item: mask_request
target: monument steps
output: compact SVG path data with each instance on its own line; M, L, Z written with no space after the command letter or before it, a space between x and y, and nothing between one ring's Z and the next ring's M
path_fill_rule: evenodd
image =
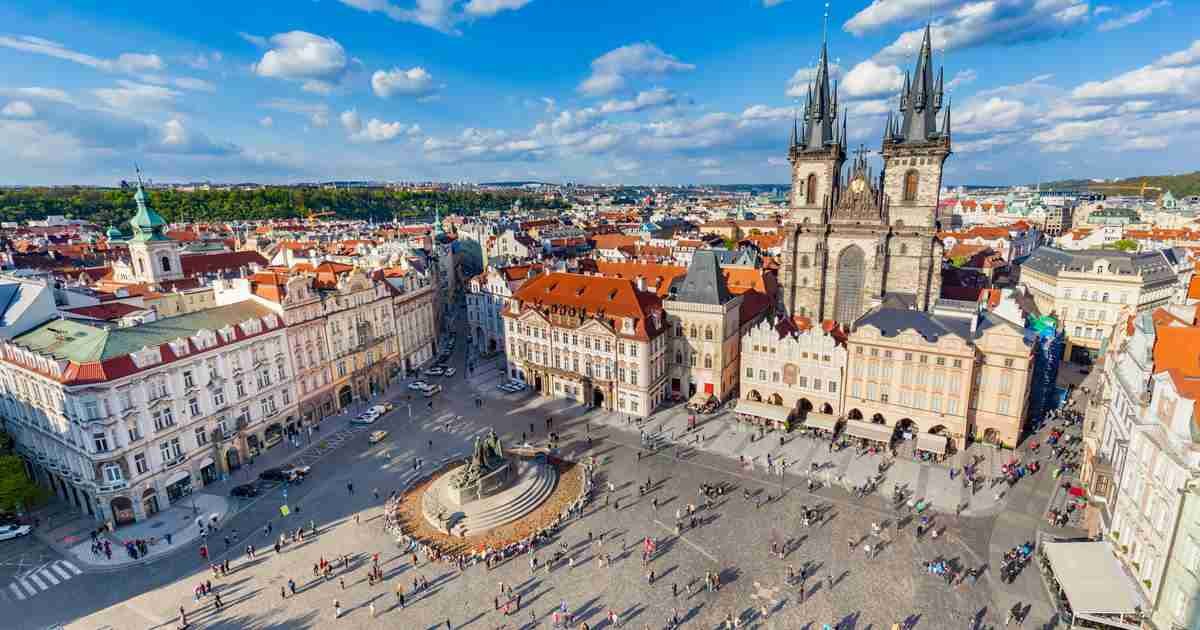
M487 498L481 501L495 504L481 509L477 505L467 517L453 527L455 534L461 533L461 528L465 527L469 536L517 521L531 512L539 506L552 494L557 483L558 472L554 466L547 464L535 464L537 469L535 474L518 488L518 494L506 496L500 495Z

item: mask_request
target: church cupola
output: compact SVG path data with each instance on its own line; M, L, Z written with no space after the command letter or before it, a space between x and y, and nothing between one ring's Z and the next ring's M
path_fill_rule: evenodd
M132 237L127 241L131 260L132 275L137 281L157 284L166 281L183 279L182 263L178 246L166 233L167 222L146 203L146 198L140 172L138 170L138 181L134 199L138 209L130 222L133 232Z

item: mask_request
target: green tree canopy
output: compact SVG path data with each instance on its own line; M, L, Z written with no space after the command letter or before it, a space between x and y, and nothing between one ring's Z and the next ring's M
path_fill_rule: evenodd
M1113 247L1121 251L1135 251L1138 247L1137 241L1130 239L1121 239L1113 243Z

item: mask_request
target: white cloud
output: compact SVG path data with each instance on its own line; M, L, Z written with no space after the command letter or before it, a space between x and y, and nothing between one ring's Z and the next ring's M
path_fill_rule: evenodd
M126 80L118 80L118 87L93 89L92 93L99 99L113 109L125 111L140 111L164 109L172 105L177 98L183 96L181 92L163 86L149 85Z
M952 92L958 87L967 85L974 82L977 78L977 72L973 69L965 69L956 73L949 82L946 83L945 88L947 92Z
M1123 16L1112 18L1105 21L1098 25L1097 31L1105 32L1120 29L1140 22L1150 17L1153 12L1159 9L1167 7L1171 4L1168 0L1159 0L1144 8L1127 14Z
M763 8L771 8L780 5L788 0L762 0Z
M394 68L389 71L379 70L373 73L371 80L372 89L376 95L382 98L388 98L393 95L420 97L428 96L437 91L439 86L435 85L432 75L420 66L409 69Z
M329 107L323 103L313 103L284 98L275 98L261 103L260 106L271 110L289 113L307 117L312 125L316 127L324 127L328 125L329 117Z
M963 106L956 109L954 119L954 131L968 134L982 134L1010 130L1025 122L1029 116L1026 105L1020 101L998 97L992 97L985 99L972 99Z
M1200 63L1200 40L1195 40L1188 49L1167 55L1155 62L1155 65L1161 67L1174 67L1195 65Z
M470 0L465 7L464 10L467 15L482 17L489 17L503 11L518 10L531 2L533 0Z
M904 76L900 68L894 65L879 64L871 60L867 60L860 63L850 70L840 84L841 88L850 99L868 99L894 95L900 91L903 85Z
M675 94L664 88L655 88L650 90L639 92L632 100L608 100L600 106L600 112L607 114L611 113L638 112L655 108L673 105L678 101Z
M545 104L545 113L553 113L557 107L557 103L555 99L550 97L541 97L540 100Z
M975 0L965 3L942 2L948 8L954 5L941 20L932 25L932 43L938 50L958 50L993 44L1007 45L1059 36L1082 26L1089 20L1089 4L1084 0ZM925 28L919 28L904 33L874 56L880 63L894 63L913 60L919 51ZM922 16L928 5L924 0L898 0L895 4L911 8L921 5ZM878 25L901 23L907 20L890 19ZM877 0L871 6L883 5L885 0Z
M21 100L14 100L5 105L0 111L0 115L12 118L33 118L36 114L36 110L29 102Z
M662 76L667 74L695 70L695 65L682 62L674 56L664 52L652 43L644 42L626 45L609 51L591 62L592 74L577 87L579 92L592 96L606 95L626 87L630 80L641 78Z
M149 152L166 153L180 153L194 155L226 155L241 151L236 145L215 143L204 134L187 129L181 120L177 118L170 119L162 126L160 140L157 145L149 148Z
M815 79L818 69L816 66L799 68L789 80L786 95L790 97L798 98L805 97L810 84ZM840 77L842 73L842 69L840 65L836 63L829 63L829 74L831 79L835 79Z
M364 123L355 109L344 111L340 114L339 119L351 142L362 143L379 143L391 141L402 136L412 136L419 135L421 131L418 125L408 125L397 122L387 122L373 117Z
M1118 148L1126 150L1159 150L1167 148L1170 143L1170 138L1163 136L1138 136L1129 139L1122 143Z
M179 88L196 91L212 92L216 92L216 86L209 81L190 77L179 77L173 79L172 83Z
M21 87L23 88L0 89L0 94L9 94L15 96L35 98L34 99L51 101L68 104L73 102L69 94L62 90L57 88L35 87Z
M932 11L939 12L955 4L958 0L873 0L870 5L860 11L843 25L844 30L857 36L899 23L907 23L926 16Z
M303 91L326 94L348 73L350 62L345 50L336 40L302 31L292 31L274 35L269 40L272 47L264 53L260 61L253 65L254 72L260 76L301 82Z
M1184 67L1169 67L1147 66L1117 76L1109 80L1089 82L1075 88L1070 95L1076 99L1090 101L1111 101L1141 98L1153 98L1174 97L1191 101L1200 101L1200 66Z
M893 109L892 103L885 99L878 99L853 102L849 103L849 114L852 116L881 116L886 114Z
M796 111L790 108L780 107L773 108L763 105L753 105L744 110L741 116L743 120L789 120L793 118Z
M470 0L462 7L460 0L415 0L415 4L410 8L403 7L386 0L339 0L342 4L371 13L380 13L395 21L418 24L448 34L460 34L457 25L465 21L493 16L501 12L520 9L533 0Z
M119 72L131 74L148 71L156 71L165 69L166 65L157 54L123 53L114 59L106 59L73 50L58 42L33 36L0 36L0 46L31 53L44 55L68 61L107 72Z
M261 49L267 49L270 45L267 37L261 36L239 31L237 34L243 40Z
M259 125L266 128L271 128L274 124L274 119L270 116L265 116L258 120Z

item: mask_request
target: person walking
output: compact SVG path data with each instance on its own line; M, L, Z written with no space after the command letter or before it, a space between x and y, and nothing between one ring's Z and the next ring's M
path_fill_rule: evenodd
M354 486L352 481L348 481L346 485L348 491L348 495L353 495L354 493Z
M295 583L293 579L289 579L287 583L290 592L293 597L296 593L296 587Z
M376 609L374 601L369 602L369 614L370 618L376 618Z
M335 619L340 619L342 611L340 601L336 599L333 601L333 605L335 613Z

